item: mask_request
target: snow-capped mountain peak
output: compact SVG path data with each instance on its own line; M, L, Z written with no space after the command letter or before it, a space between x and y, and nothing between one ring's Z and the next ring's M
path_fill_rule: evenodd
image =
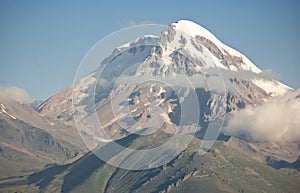
M167 58L170 53L173 49L177 51L180 49L185 51L184 54L188 57L200 58L204 60L203 68L207 68L216 67L236 71L245 70L249 70L256 73L260 73L261 71L258 67L251 62L248 58L239 52L228 46L224 44L214 35L209 31L203 27L191 21L185 20L180 20L180 21L173 23L162 32L160 40L160 44L163 51L162 55L165 59L168 64L173 60Z
M249 81L264 91L268 96L276 96L284 94L287 90L291 90L291 88L275 80L263 78L260 74L263 71L260 69L243 54L221 42L218 38L205 28L191 21L185 20L181 20L171 24L162 32L157 46L153 48L151 53L137 71L137 75L145 74L160 75L164 77L169 76L174 77L179 72L190 75L203 74L208 76L211 75L211 69L218 68L224 71L229 71L233 78L234 76L233 72L248 73L252 73L252 78L245 78Z
M213 42L221 48L223 45L212 33L205 28L200 25L197 24L191 21L187 20L180 20L176 22L171 24L171 26L174 26L176 30L184 32L194 37L198 35L199 35L208 39Z

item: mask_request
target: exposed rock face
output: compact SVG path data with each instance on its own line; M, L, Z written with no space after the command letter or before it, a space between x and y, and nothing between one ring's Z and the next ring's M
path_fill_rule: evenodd
M207 48L213 55L219 59L223 59L223 54L219 48L211 41L204 37L199 35L196 35L195 38L197 44L200 45L201 45Z
M174 29L174 25L171 25L167 27L161 34L160 39L160 43L163 44L167 44L172 42L173 41L176 34L176 30Z
M69 86L62 91L56 94L49 98L38 106L36 107L37 111L51 118L52 119L58 119L63 120L67 123L71 120L72 116L72 110L71 112L72 106L72 86Z

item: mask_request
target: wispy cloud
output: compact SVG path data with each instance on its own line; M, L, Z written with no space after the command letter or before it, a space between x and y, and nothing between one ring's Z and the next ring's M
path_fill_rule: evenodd
M5 102L16 101L22 103L28 103L32 101L32 98L24 89L16 87L0 87L0 102Z
M249 140L262 141L300 141L300 90L295 91L291 91L287 93L281 97L273 98L260 106L254 107L249 107L239 111L232 113L224 130L224 132L233 136L245 138Z
M115 22L115 25L119 28L130 27L138 25L154 24L158 24L157 23L149 20L119 20Z
M155 22L148 20L137 21L135 20L130 20L126 22L126 25L129 26L141 25L146 24L154 24Z

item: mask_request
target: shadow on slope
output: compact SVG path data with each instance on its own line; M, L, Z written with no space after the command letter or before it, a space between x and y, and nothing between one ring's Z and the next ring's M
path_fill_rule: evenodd
M35 185L41 190L45 190L59 175L63 175L63 183L61 188L61 192L69 192L76 186L84 182L94 172L100 167L106 163L100 159L92 152L90 152L85 155L79 159L70 164L63 165L51 164L47 165L43 170L33 173L27 176L20 176L12 177L9 179L2 179L0 182L0 188L9 187L13 187L21 185ZM109 143L103 147L95 150L96 155L98 152L99 154L106 153L107 158L111 158L121 152L113 148L115 145L113 143ZM115 141L115 142L124 147L128 147L138 136L133 134L122 139Z
M69 168L70 172L64 177L62 188L62 192L67 192L71 191L74 187L83 182L94 172L100 167L105 164L105 162L101 160L93 153L88 153L87 155L74 162ZM116 149L114 143L110 143L105 146L95 151L96 154L101 154L105 153L107 157L107 158L111 158L118 154L123 150L119 149ZM115 142L124 147L128 147L132 142L134 140L139 136L133 134L126 137L116 141Z
M270 166L275 169L289 168L290 169L299 169L300 167L300 155L297 160L291 163L283 160L278 160L275 158L269 156L266 160L266 164Z

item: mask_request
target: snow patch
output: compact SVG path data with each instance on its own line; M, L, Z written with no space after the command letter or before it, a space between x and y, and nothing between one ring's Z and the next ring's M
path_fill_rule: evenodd
M257 79L253 79L252 81L253 83L267 92L267 94L273 97L277 96L281 96L285 94L288 91L293 89L277 81L273 80Z
M16 120L16 117L8 113L5 106L2 104L0 104L0 114L4 114L15 120Z

